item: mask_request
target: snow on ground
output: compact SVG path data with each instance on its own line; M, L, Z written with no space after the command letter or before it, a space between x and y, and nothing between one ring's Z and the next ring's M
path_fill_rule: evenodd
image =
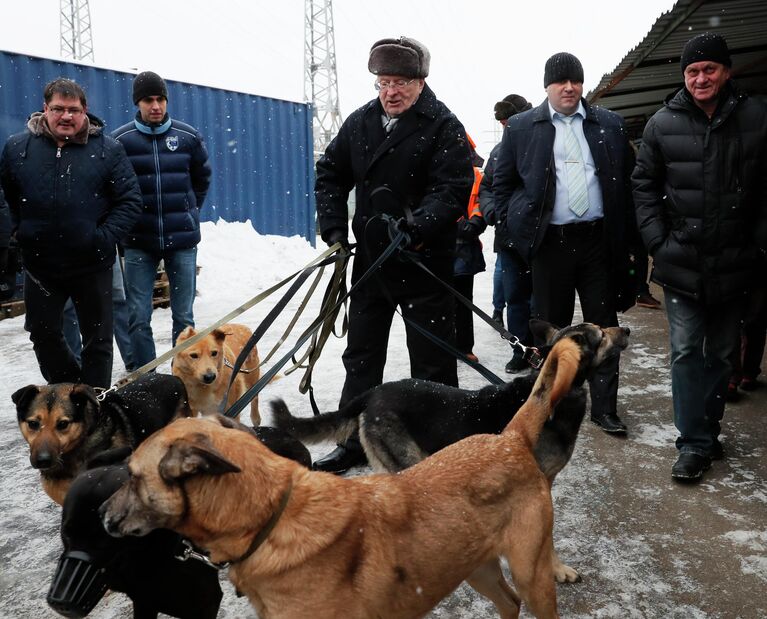
M571 464L559 476L553 490L555 505L555 543L564 561L577 568L584 578L582 583L557 587L562 617L637 618L767 618L764 602L757 593L767 587L767 492L765 454L767 435L758 391L729 412L724 438L729 460L716 464L702 485L690 488L673 485L668 474L674 455L675 430L671 422L666 327L663 313L634 308L620 318L632 331L632 344L623 357L619 412L631 430L628 441L609 437L585 421ZM21 317L0 321L0 355L3 359L0 387L0 618L49 618L57 616L44 601L60 550L58 531L60 510L41 490L38 474L28 464L28 450L18 430L10 394L23 385L42 382ZM201 266L195 312L198 328L209 325L261 291L304 266L320 253L303 239L258 235L248 223L204 223L198 261ZM321 409L330 410L337 404L344 378L341 356L345 341L331 337L314 371L315 396ZM463 619L496 616L493 607L464 584L429 614L430 619ZM311 415L308 398L298 392L300 370L270 384L261 394L262 422L269 424L268 400L281 396L295 413ZM475 354L500 377L511 352L492 330L477 321ZM385 380L408 376L408 363L401 321L394 319ZM494 260L491 231L484 236L488 270L475 278L475 302L489 312ZM125 596L110 593L90 615L99 619L131 617L130 607ZM221 618L256 618L246 600L237 598L225 578ZM158 354L170 348L170 310L161 309L154 312L153 322ZM276 342L301 299L299 293L259 345L262 358ZM255 328L277 299L279 292L235 320ZM483 378L467 367L459 366L460 386L474 389L486 384ZM318 300L314 298L288 342L316 315ZM330 444L310 448L315 460L331 448ZM118 355L115 360L114 379L125 375ZM159 369L168 373L169 363Z

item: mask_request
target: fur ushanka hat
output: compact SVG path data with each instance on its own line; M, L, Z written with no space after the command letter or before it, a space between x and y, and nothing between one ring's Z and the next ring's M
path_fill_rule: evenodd
M379 40L371 47L368 65L368 70L374 74L395 75L410 78L425 78L429 75L430 54L427 48L421 43L414 39L402 36L396 39L391 38Z

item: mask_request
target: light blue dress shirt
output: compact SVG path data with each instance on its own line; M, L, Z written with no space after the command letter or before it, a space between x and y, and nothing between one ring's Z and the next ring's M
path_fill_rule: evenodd
M578 110L573 114L572 129L579 142L585 161L585 170L589 207L582 217L578 217L569 207L566 172L565 167L566 154L565 149L565 123L562 119L565 115L555 111L549 102L549 109L553 125L556 131L553 151L555 164L556 182L556 193L552 217L550 223L556 225L563 225L594 220L602 218L604 213L600 185L595 173L595 164L583 131L583 123L586 113L583 103L579 102Z

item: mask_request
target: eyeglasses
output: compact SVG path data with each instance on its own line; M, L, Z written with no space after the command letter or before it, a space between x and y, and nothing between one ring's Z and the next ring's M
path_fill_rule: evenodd
M63 114L67 114L75 117L80 115L84 112L84 108L68 108L57 106L53 106L48 108L48 110L52 115L57 116L62 116Z
M403 89L410 84L415 81L416 78L408 80L400 79L391 81L387 80L375 81L374 84L374 88L378 91L384 91L390 89L399 90Z

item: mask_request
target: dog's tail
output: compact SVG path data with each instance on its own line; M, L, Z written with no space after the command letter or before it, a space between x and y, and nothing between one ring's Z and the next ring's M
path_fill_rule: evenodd
M550 418L556 405L570 390L578 372L580 365L582 349L577 342L569 338L556 343L549 354L534 385L530 395L524 404L504 429L504 433L514 431L524 436L531 446L535 446L545 421Z
M277 399L270 402L274 426L290 434L303 442L314 443L326 440L344 441L355 431L359 428L359 416L367 406L367 394L365 393L353 399L339 410L311 417L297 417L292 414L282 399Z

